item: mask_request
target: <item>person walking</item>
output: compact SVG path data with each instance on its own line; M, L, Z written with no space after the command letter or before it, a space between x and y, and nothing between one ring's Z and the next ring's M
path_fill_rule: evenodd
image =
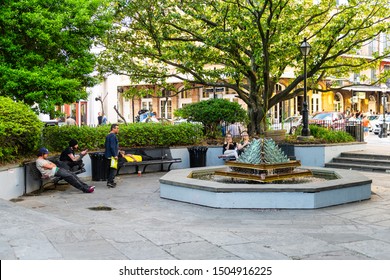
M55 177L60 177L74 187L86 193L90 193L94 192L95 186L89 186L78 178L75 174L61 167L59 167L55 164L47 159L49 152L47 148L44 147L40 148L37 157L36 164L37 168L44 177L51 178Z
M363 125L364 136L365 138L368 137L369 133L369 129L370 123L369 118L368 120L366 113L363 117L362 123Z
M109 161L110 162L112 158L114 158L118 161L119 147L119 142L117 136L119 132L119 128L118 124L112 124L110 133L106 136L105 143L105 156ZM110 188L115 188L116 184L114 180L116 175L117 169L113 167L110 164L109 171L109 172L107 180L107 186Z

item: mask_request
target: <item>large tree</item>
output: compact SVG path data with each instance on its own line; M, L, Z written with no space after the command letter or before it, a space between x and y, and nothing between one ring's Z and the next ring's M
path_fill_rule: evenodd
M103 34L111 26L109 2L105 0L13 0L3 0L0 5L0 95L10 97L30 105L38 104L39 112L52 113L55 105L60 105L74 102L87 97L85 88L94 85L98 80L90 75L94 70L96 58L91 49L97 38Z
M188 88L195 85L225 87L235 90L240 98L247 104L250 121L250 133L258 133L263 132L266 112L276 104L302 93L303 69L303 59L298 47L306 37L311 46L311 52L307 59L308 66L307 76L313 84L327 76L344 76L347 72L358 71L364 68L371 67L381 59L389 55L389 48L380 51L371 62L364 58L352 57L362 46L380 34L389 30L389 0L349 0L348 4L336 6L336 1L290 0L120 0L116 2L116 26L109 33L105 42L106 49L102 54L101 72L128 75L133 83L145 82L168 87L166 80L170 77L180 78ZM281 93L274 94L275 85L287 70L295 71L295 76Z

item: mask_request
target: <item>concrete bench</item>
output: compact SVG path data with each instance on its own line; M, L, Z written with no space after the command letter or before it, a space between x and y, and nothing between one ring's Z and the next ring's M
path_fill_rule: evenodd
M35 160L33 161L23 162L24 167L25 187L24 193L28 192L27 191L27 179L28 173L32 179L39 182L39 192L43 191L45 186L50 184L54 184L54 186L57 186L62 179L61 177L57 176L50 178L46 176L43 176L36 166L36 161ZM64 163L59 162L59 160L57 156L52 156L54 157L49 157L46 159L54 163L59 167L63 166ZM77 175L87 171L83 168L71 172Z
M170 171L172 164L182 162L182 158L172 158L172 156L169 148L134 148L125 150L126 154L131 154L138 155L142 156L142 161L134 162L124 162L123 164L119 164L117 171L117 175L119 175L120 171L123 167L128 167L135 166L135 172L133 173L137 173L140 171L140 167L142 167L142 172L143 174L148 166L159 166L159 171L164 171L164 165L168 166L167 167L166 171Z

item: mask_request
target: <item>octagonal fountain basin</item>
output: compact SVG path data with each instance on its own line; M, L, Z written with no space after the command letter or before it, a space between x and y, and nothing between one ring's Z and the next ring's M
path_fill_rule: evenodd
M371 186L372 180L368 178L356 171L348 170L313 167L301 167L311 170L313 174L313 179L304 179L300 181L295 180L275 183L251 183L235 182L231 179L225 180L224 182L212 180L198 179L202 177L212 176L216 170L227 171L230 169L226 166L220 166L216 167L208 167L172 170L160 178L160 197L173 200L217 208L283 209L314 209L371 199Z

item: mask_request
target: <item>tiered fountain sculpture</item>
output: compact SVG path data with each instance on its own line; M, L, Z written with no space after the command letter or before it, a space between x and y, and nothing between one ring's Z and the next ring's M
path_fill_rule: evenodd
M312 176L311 170L295 169L301 165L300 161L294 160L290 160L272 139L265 138L263 139L254 139L242 155L235 161L226 161L224 164L230 166L231 171L215 171L215 175L231 177L231 178L242 179L250 181L267 182L271 182L279 180L285 180L298 177L307 176Z

